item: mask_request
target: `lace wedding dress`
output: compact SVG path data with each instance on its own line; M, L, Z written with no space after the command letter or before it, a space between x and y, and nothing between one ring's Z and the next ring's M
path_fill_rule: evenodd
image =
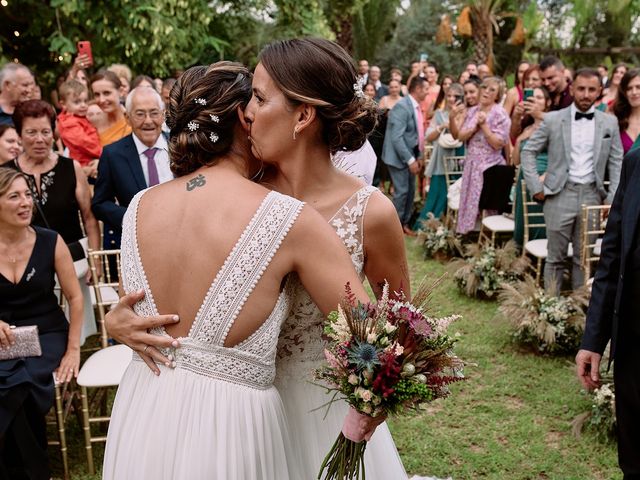
M324 342L322 335L325 318L310 297L296 276L290 280L292 311L282 327L278 347L275 383L283 400L293 442L297 445L301 455L305 474L299 480L316 479L323 460L340 432L344 418L349 406L343 401L333 403L327 413L327 406L323 407L331 398L322 387L314 385L313 371L324 361ZM356 192L339 210L329 222L344 243L361 278L364 279L363 220L369 198L378 189L368 186ZM407 476L387 425L383 423L377 429L368 445L365 453L366 475L367 480L403 480Z
M103 469L103 479L204 480L298 480L304 477L290 437L280 396L274 385L276 348L281 325L290 309L288 292L281 294L271 314L255 333L235 347L223 347L225 338L247 299L270 262L300 211L301 202L272 191L267 195L213 281L197 314L188 336L180 339L181 347L163 353L175 355L176 369L161 368L161 374L157 378L135 352L117 392L108 434ZM158 315L153 295L146 278L136 239L136 212L142 192L133 199L124 219L122 242L122 281L125 292L144 289L147 295L134 308L138 316ZM153 333L166 335L163 329L155 329Z

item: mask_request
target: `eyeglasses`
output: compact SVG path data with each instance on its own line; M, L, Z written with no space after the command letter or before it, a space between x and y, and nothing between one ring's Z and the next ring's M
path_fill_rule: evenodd
M136 111L131 114L133 118L138 121L142 121L146 119L147 115L153 120L156 120L162 117L163 113L162 111L158 110L145 111L141 110Z
M53 133L51 129L44 129L39 131L37 130L30 129L28 130L23 131L22 135L26 137L33 138L35 138L39 133L42 137L46 138L50 137Z

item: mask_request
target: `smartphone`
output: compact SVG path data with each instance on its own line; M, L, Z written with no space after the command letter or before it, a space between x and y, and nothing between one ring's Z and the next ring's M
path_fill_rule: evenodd
M526 89L524 89L523 96L523 100L526 101L530 98L533 97L534 90L530 88Z
M428 60L428 54L426 53L421 53L420 56L420 62L427 62Z
M91 46L91 42L89 41L79 41L77 44L77 49L78 55L82 55L83 54L88 56L89 60L89 67L93 66L93 59Z
M464 97L463 95L455 95L456 103L457 104L463 103Z

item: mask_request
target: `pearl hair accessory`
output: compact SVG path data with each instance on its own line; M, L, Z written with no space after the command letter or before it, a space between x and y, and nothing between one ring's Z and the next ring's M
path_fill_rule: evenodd
M207 101L205 99L201 98L195 98L194 101L199 104L203 106L207 105Z
M219 123L220 120L218 116L213 114L210 114L210 117L213 122L218 123Z
M196 131L199 127L199 124L194 121L190 121L187 126L188 129L192 132Z
M219 140L219 136L214 132L211 132L209 136L210 140L214 143L215 143Z
M361 98L365 98L365 93L364 95L363 89L364 79L362 78L358 78L356 82L353 85L354 92L356 97Z

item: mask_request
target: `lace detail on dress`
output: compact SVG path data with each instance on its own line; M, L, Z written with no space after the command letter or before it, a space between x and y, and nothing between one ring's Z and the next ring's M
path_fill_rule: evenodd
M277 374L280 379L289 375L298 376L311 374L316 364L324 358L325 342L323 338L323 331L325 318L304 288L297 275L293 274L290 279L288 287L291 292L292 309L282 328L278 344L278 355ZM372 193L378 190L374 187L366 186L354 193L336 213L329 222L343 242L361 279L364 279L363 221L368 201ZM313 362L301 367L299 362Z
M275 306L269 317L255 332L239 345L231 348L223 346L227 334L250 294L269 264L297 217L302 207L302 202L271 191L265 198L228 257L211 285L194 321L188 337L181 338L181 348L164 350L165 355L171 353L175 358L177 367L211 378L260 389L269 388L275 376L275 359L278 334L282 323L290 309L289 298L286 291L281 293ZM133 308L140 315L158 315L157 308L145 274L138 249L136 229L136 213L142 191L133 198L123 222L122 256L123 288L128 292L141 288L146 292L145 298ZM166 335L162 327L151 332L160 335ZM133 359L140 360L137 354Z

